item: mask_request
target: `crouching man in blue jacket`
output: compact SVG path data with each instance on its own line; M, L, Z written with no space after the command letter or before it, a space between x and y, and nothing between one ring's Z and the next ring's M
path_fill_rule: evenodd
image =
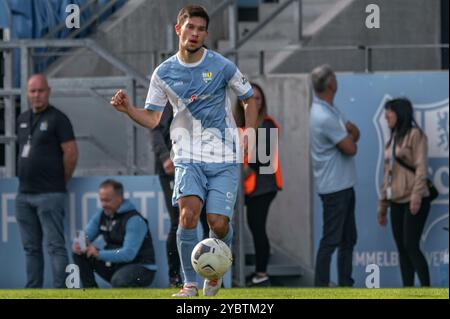
M147 287L152 283L156 269L153 244L147 221L136 209L132 203L123 197L123 184L109 178L100 184L99 196L102 209L88 223L85 230L86 238L86 244L75 241L72 246L73 258L80 270L80 278L84 288L98 287L94 275L94 271L114 287ZM91 243L101 234L106 244L103 249L99 249Z

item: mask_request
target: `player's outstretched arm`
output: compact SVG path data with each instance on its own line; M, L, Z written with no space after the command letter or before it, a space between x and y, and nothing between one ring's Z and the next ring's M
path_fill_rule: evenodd
M256 131L257 130L258 122L257 124L258 116L258 111L254 97L253 96L243 101L242 102L244 107L245 119L245 127L246 129L251 128Z
M120 112L127 114L130 118L140 125L151 129L155 128L158 124L161 118L162 112L137 108L131 105L127 96L121 89L111 98L111 104L114 108Z
M242 148L243 146L244 155L246 158L250 154L254 154L255 149L256 145L256 133L258 126L258 109L254 98L253 96L249 98L242 101L241 102L244 108L245 120L245 132L246 130L248 135L247 129L255 133L248 136L253 136L253 138L245 138L241 139L243 143Z

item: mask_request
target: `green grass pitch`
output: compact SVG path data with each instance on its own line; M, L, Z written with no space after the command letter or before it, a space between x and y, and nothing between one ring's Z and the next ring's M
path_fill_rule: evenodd
M229 289L221 289L218 295L214 297L203 297L201 290L199 297L192 298L207 299L211 298L222 299L419 299L449 299L449 288L393 288L377 289L355 288L255 288L247 289L245 288L233 288ZM178 291L175 289L157 289L149 288L147 289L66 289L62 290L52 289L30 289L0 290L0 299L22 299L26 298L41 299L172 299L171 294Z

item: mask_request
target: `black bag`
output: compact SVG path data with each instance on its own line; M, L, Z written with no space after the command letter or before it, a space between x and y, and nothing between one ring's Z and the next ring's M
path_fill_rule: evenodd
M427 185L429 192L429 196L430 202L437 198L439 196L439 192L438 191L430 179L427 179Z
M436 199L439 195L439 193L438 191L432 182L428 177L426 182L429 192L429 197L428 197L430 201L431 202ZM415 173L415 168L412 167L407 164L395 155L395 144L394 147L394 156L396 161L401 165L414 173Z

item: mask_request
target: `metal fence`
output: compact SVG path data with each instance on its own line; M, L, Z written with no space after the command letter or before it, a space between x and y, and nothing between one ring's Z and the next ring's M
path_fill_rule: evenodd
M128 91L131 103L136 104L136 92L139 87L147 87L149 80L133 68L116 57L97 43L91 39L73 40L50 40L43 39L39 40L24 40L4 41L0 43L0 50L3 54L5 67L3 88L0 88L0 97L3 97L5 111L4 116L5 135L0 137L0 143L5 144L5 176L11 177L15 175L15 134L16 112L15 101L18 96L20 99L20 111L22 112L28 109L26 85L21 85L21 87L13 87L12 70L12 54L13 50L20 49L21 72L20 77L22 84L26 83L32 71L31 52L32 48L86 48L110 63L114 67L125 73L123 77L116 78L112 77L106 78L86 78L80 79L76 85L71 85L65 88L54 88L54 94L71 94L98 95L96 88L110 89L110 94L112 89L123 86ZM127 165L133 172L137 171L135 146L137 137L136 128L130 121L127 131L128 143ZM99 142L85 137L85 139L90 140L93 145L100 146ZM72 83L76 83L76 79L69 79Z
M375 55L379 52L395 52L395 50L416 50L418 49L439 50L448 54L449 44L413 44L411 45L359 45L337 46L309 47L287 48L263 50L229 50L224 53L230 56L235 56L237 61L239 61L239 56L252 54L257 61L257 69L253 75L265 75L273 72L268 67L272 58L278 54L288 55L298 53L306 53L333 52L337 54L344 54L341 52L346 52L355 54L359 57L358 62L353 64L351 68L342 69L339 71L352 72L363 72L367 73L381 71L391 71L386 68L378 68L373 65L377 62ZM402 71L408 71L417 70L417 66L411 64ZM446 65L442 62L436 70L443 69ZM300 72L293 72L296 73L304 73Z

